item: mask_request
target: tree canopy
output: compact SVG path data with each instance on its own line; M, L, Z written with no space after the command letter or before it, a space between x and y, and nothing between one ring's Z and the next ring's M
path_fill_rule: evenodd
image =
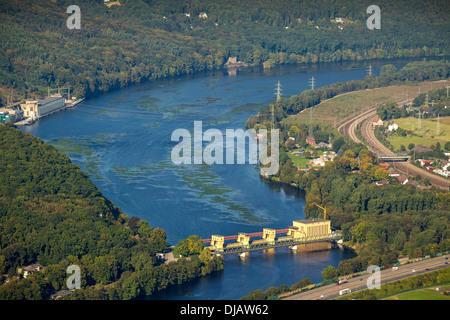
M169 286L182 283L223 268L223 260L209 255L191 258L188 262L184 259L166 264L157 258L157 254L167 251L166 233L163 229L150 227L147 221L126 215L110 201L104 197L78 165L74 164L64 155L40 139L6 124L0 124L0 215L0 274L16 275L17 268L36 263L46 266L44 271L20 280L15 280L0 286L0 299L47 299L51 293L66 288L67 267L73 264L79 266L81 271L82 288L68 298L75 299L129 299L141 295L150 295ZM201 248L194 244L190 249L190 253L199 255Z

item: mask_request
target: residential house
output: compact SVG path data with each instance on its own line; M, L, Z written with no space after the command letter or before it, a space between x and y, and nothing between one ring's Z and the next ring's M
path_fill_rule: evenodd
M330 144L323 142L321 142L317 144L315 148L330 148Z
M440 168L436 168L433 172L440 175L445 177L449 177L450 175L449 168L450 170L450 162L445 160L440 162Z
M56 300L65 296L69 295L72 292L69 290L62 290L58 291L51 295L50 298L52 300Z
M388 169L388 173L390 177L399 177L400 173L399 175L398 171L391 167L391 168Z
M306 143L310 145L314 148L316 147L316 142L314 136L310 135L312 136L307 136L306 141Z
M407 177L403 175L398 175L397 179L398 179L401 184L405 185L409 181Z
M419 161L421 166L423 166L427 167L434 163L434 160L428 160L421 159L417 160Z
M376 117L373 122L372 125L374 127L382 127L383 125L383 121L380 119L382 118Z
M388 170L388 163L380 163L379 166L386 170Z
M445 177L449 177L449 172L450 171L441 169L437 168L439 169L435 169L433 172L440 175Z
M324 166L326 161L322 158L324 157L321 157L314 159L310 161L310 164L315 167L320 167Z
M388 125L388 130L389 132L396 131L398 129L398 125L394 122L392 122L392 123Z
M235 56L233 57L229 57L227 63L226 61L226 65L233 64L237 64L237 57Z
M328 160L329 160L333 161L336 156L336 152L332 151L324 151L323 153L323 157L327 159Z
M419 188L421 185L417 182L413 180L408 180L407 183L408 184L412 185L417 188Z
M32 264L28 266L22 268L18 268L18 274L23 274L24 279L25 278L30 275L36 272L40 272L45 268L41 265L36 263L37 264Z
M389 183L389 181L385 179L384 180L378 181L375 183L377 186L385 185Z

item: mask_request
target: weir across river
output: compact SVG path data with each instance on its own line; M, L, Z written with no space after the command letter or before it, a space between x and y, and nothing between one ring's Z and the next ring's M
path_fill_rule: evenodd
M240 254L254 251L280 247L289 247L295 250L297 245L320 242L332 242L340 240L342 236L340 232L331 231L330 226L330 220L317 218L293 221L293 226L285 229L274 229L264 228L262 232L250 233L240 233L237 235L228 236L212 235L210 239L204 239L203 243L211 243L210 250L216 254L222 255L235 253ZM229 243L225 245L225 241L236 240L236 242ZM259 237L262 239L249 240L254 237ZM284 236L279 237L282 233Z

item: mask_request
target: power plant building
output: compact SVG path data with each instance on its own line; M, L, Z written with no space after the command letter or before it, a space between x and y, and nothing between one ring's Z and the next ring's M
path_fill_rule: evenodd
M293 226L289 228L288 234L293 236L295 238L300 238L323 237L331 235L331 227L330 225L331 221L329 220L318 218L314 218L310 219L299 220L293 221Z
M24 117L34 118L38 118L44 116L60 109L65 106L65 97L59 94L56 94L41 100L28 100L23 104L20 105L20 106L24 113Z

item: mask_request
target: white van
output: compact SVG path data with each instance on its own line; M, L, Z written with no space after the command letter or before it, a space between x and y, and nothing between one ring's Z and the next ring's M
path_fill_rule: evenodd
M349 288L345 289L339 291L339 295L344 295L350 293L351 293L351 289Z
M394 271L398 270L398 267L392 267L392 271Z

